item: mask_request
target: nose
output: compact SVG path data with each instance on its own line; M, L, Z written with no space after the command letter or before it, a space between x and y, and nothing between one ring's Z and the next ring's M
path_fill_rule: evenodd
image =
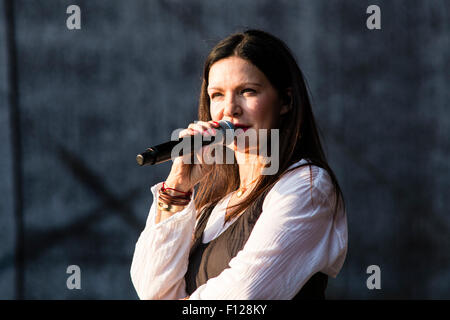
M240 107L238 99L233 95L235 94L228 94L224 102L225 104L223 112L224 117L229 117L234 118L239 117L242 113L242 108Z

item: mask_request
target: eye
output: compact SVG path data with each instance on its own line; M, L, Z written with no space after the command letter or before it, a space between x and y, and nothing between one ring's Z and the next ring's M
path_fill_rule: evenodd
M256 93L256 90L250 88L246 88L242 90L241 93L243 94L247 92L252 94Z
M212 99L222 96L222 94L218 92L214 92L216 93L212 93L210 97L212 98L210 99Z

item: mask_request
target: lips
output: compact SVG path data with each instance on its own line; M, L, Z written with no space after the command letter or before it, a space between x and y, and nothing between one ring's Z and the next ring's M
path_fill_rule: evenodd
M244 132L250 128L250 126L249 125L239 124L234 124L234 126L237 130L239 128L243 130Z

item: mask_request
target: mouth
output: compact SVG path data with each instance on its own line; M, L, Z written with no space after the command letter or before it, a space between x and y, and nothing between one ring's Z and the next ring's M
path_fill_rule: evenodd
M248 130L251 126L247 125L239 124L234 124L235 129L242 129L244 132Z

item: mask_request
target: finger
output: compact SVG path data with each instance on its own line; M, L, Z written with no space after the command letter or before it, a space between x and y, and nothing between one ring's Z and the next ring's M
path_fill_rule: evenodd
M212 127L211 126L216 128L220 126L219 123L219 122L212 120L208 120L210 121L197 121L194 123L204 125L208 127Z
M217 128L221 126L220 125L219 122L211 120L212 121L208 121L213 124L213 126Z
M189 128L194 130L197 132L198 132L203 135L214 135L216 131L215 131L213 123L203 122L199 122L189 124Z
M197 121L191 124L193 125L198 124L196 125L200 125L206 128L218 128L220 126L218 122L216 121L211 120L209 121Z
M204 124L210 128L218 128L220 127L219 122L211 120L207 122L204 122Z
M203 166L204 165L210 165L215 162L214 161L212 153L214 152L210 145L205 145L207 146L203 146L199 151L198 149L196 153L195 151L196 164L197 163Z
M193 135L197 132L193 130L195 129L188 128L187 129L181 130L179 133L179 138L182 138L188 136Z

